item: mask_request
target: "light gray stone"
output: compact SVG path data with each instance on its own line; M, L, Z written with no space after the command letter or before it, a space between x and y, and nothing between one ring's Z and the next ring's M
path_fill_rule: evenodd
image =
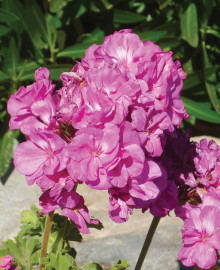
M20 222L20 216L22 211L25 210L30 209L31 204L38 204L38 199L41 193L39 187L35 185L30 187L27 184L24 176L19 173L14 169L12 173L4 185L0 181L0 206L1 210L0 225L0 243L6 240L15 236L19 230Z

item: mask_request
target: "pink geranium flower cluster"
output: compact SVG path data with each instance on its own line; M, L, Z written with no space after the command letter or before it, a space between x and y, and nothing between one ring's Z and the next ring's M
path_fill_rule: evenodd
M56 90L50 78L49 71L45 68L38 69L35 74L36 82L29 86L19 88L18 92L11 96L8 103L8 111L11 115L10 129L20 129L27 137L27 141L20 144L16 149L14 155L14 164L18 171L25 175L29 185L36 183L42 190L40 201L42 215L61 208L61 213L73 221L82 233L89 233L88 224L98 224L97 220L92 219L81 195L77 193L77 185L84 183L94 189L109 191L109 214L113 221L119 223L127 221L134 209L149 210L154 216L164 217L175 207L177 215L184 219L183 244L179 257L188 266L196 264L206 269L216 261L216 256L219 223L217 218L220 207L207 203L206 195L218 201L220 167L218 146L212 142L202 141L199 145L189 142L189 134L182 135L178 129L183 119L188 117L183 103L179 98L185 76L179 61L173 61L171 52L164 52L151 41L143 42L130 30L122 30L104 38L103 45L92 45L86 52L85 57L73 67L72 71L61 73L62 87ZM204 251L211 250L210 255L203 258L203 263L199 263L199 258ZM205 221L205 215L209 215L209 222ZM195 255L198 247L201 255Z
M62 214L73 220L81 232L88 233L87 223L98 223L91 219L82 197L76 191L77 184L85 183L92 188L100 190L108 190L110 195L109 210L110 217L117 222L125 222L135 208L146 209L150 207L153 214L163 216L177 205L177 193L175 187L167 178L167 173L162 164L157 158L161 156L166 143L166 131L173 132L175 128L180 126L182 119L188 117L183 103L179 98L185 75L178 61L173 62L171 52L164 52L155 44L151 42L142 42L137 35L130 30L123 30L106 37L102 45L93 45L86 52L86 56L73 67L72 71L62 73L61 78L63 85L61 89L56 89L49 76L49 71L45 68L37 69L35 76L36 82L29 86L20 88L17 93L11 96L8 103L8 111L11 116L10 129L20 129L27 137L27 141L20 144L14 152L14 163L18 171L25 175L29 186L36 182L41 188L43 193L39 201L43 209L42 214L48 213L58 208L62 208ZM174 198L172 203L165 203L170 196Z

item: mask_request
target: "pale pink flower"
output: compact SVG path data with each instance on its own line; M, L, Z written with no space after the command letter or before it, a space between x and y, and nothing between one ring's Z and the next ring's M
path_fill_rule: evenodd
M106 124L104 129L92 128L92 127L79 130L76 134L71 143L68 147L69 155L71 157L72 163L68 166L68 170L72 178L77 178L80 174L84 178L78 180L84 180L89 185L97 189L107 189L112 186L108 181L107 174L108 168L114 164L118 162L119 142L119 131L117 126L113 124ZM80 172L75 169L76 168L80 170Z
M130 182L129 183L129 192L131 195L135 200L136 204L136 208L142 208L146 207L152 203L158 198L161 193L167 186L167 175L165 170L161 164L156 162L152 159L145 159L144 166L142 173L138 176L134 178L131 178Z
M140 141L137 132L133 130L132 126L129 122L125 121L123 125L121 126L120 131L120 154L119 152L120 159L119 163L110 170L109 169L108 176L109 180L113 186L120 187L125 187L130 177L135 177L141 174L144 167L144 162L145 156L143 151L140 145Z
M20 87L17 93L13 94L10 98L8 102L7 107L8 111L11 116L11 119L9 125L10 129L20 129L25 134L29 135L31 129L39 127L39 128L43 128L51 123L53 118L55 115L55 108L52 100L51 95L55 87L52 83L49 76L49 71L45 68L41 68L36 71L35 76L36 82L31 85L26 87ZM39 117L42 121L41 123L36 117Z
M56 134L44 131L33 131L27 142L24 142L18 145L14 153L14 162L15 166L18 171L26 176L28 184L31 185L35 182L36 179L44 174L52 175L57 172L62 171L66 166L67 161L68 157L68 153L65 147L66 145L65 141L63 140Z
M217 252L220 248L220 209L214 206L203 206L196 208L192 209L189 214L189 218L185 219L184 223L183 238L183 246L180 251L178 257L184 265L188 266L192 266L196 265L203 269L209 269L216 264L217 258Z

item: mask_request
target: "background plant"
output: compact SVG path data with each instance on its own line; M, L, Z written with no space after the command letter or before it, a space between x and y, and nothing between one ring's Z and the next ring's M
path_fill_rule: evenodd
M17 144L19 133L8 131L8 124L9 118L6 111L6 106L9 96L23 84L27 84L34 79L34 70L41 66L46 66L50 70L52 80L58 81L62 71L70 71L75 61L84 55L85 50L93 43L102 44L104 36L122 28L133 28L143 41L148 40L155 42L164 50L172 50L174 54L173 59L180 59L187 76L182 93L182 97L190 117L187 125L195 125L197 119L216 124L220 123L219 93L220 89L219 77L220 73L219 57L220 29L218 25L218 16L220 9L220 3L216 0L209 0L195 1L187 0L179 2L172 0L151 0L147 1L141 0L84 0L80 1L60 0L43 1L29 0L0 0L0 7L0 93L0 120L1 124L0 143L0 177L5 176L10 166L13 150Z

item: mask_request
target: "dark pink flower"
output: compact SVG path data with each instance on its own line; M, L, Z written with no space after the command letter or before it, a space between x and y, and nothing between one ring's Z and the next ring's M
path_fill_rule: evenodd
M129 193L129 189L126 187L122 188L113 188L109 189L109 196L110 194L109 203L109 214L112 220L117 223L122 223L128 220L128 214L132 214L133 210L133 209L135 205L134 201L132 197Z

